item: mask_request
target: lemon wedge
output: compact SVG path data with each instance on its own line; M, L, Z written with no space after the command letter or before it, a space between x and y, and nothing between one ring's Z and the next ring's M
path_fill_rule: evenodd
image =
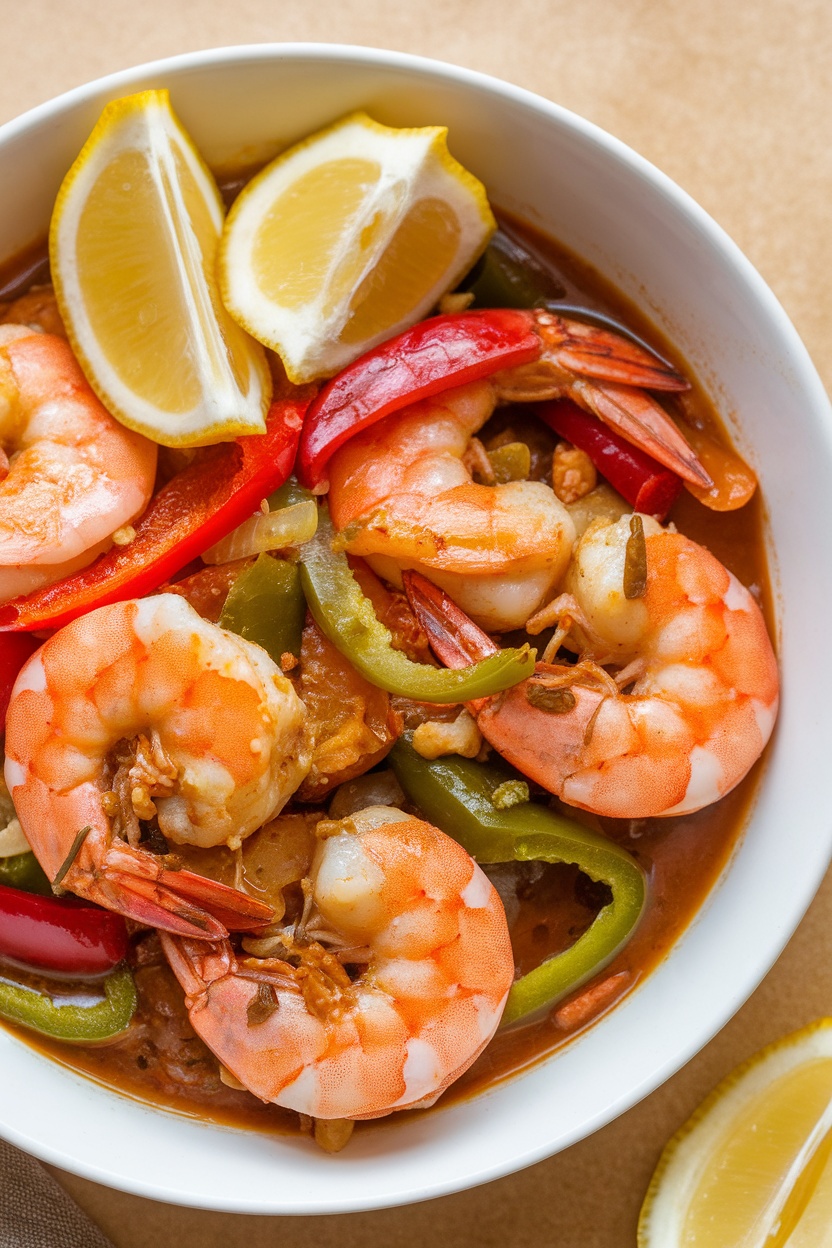
M640 1248L790 1248L829 1248L832 1244L832 1019L824 1019L775 1043L737 1069L712 1094L665 1148L641 1211L638 1241Z
M150 90L109 103L64 181L55 204L50 231L50 258L58 302L73 348L90 382L109 411L124 424L167 446L202 445L264 430L272 383L264 351L230 318L221 301L215 276L216 256L225 211L216 184L171 107L167 90Z
M222 296L231 313L250 334L280 354L290 380L298 385L334 373L365 351L420 319L455 285L482 252L496 226L483 185L449 155L444 127L389 129L359 111L284 152L253 179L230 210L220 248L219 268Z

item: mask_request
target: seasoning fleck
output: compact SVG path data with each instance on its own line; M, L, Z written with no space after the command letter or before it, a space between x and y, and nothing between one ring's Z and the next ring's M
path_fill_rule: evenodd
M279 1002L276 991L273 985L262 982L258 984L257 994L250 1001L247 1008L247 1020L248 1026L256 1026L266 1022L271 1015L279 1008Z
M529 447L526 443L519 441L504 444L489 451L488 456L496 483L501 484L509 482L527 480L531 470L531 453Z
M641 516L635 513L630 519L630 536L627 541L623 577L623 586L625 598L629 600L639 599L645 595L647 580L647 561L646 544Z
M88 825L79 830L75 837L68 853L52 882L53 891L59 894L62 890L60 886L67 873L74 862L86 838L93 829Z
M526 698L529 704L537 709L554 714L564 714L572 710L576 704L576 698L574 694L569 688L563 687L552 688L542 684L530 683L526 691Z
M504 810L529 801L530 797L528 783L518 780L508 780L499 785L491 795L491 803L497 810Z

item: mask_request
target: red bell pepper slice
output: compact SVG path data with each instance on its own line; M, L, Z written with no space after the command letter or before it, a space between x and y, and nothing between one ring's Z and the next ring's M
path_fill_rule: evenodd
M571 401L565 399L535 404L533 411L557 434L588 454L596 468L636 511L664 520L682 488L682 481L678 476Z
M71 975L92 976L106 973L126 957L128 946L126 925L122 916L77 900L41 896L0 884L0 954L31 967Z
M529 311L510 309L494 309L439 316L423 321L361 356L330 381L310 405L299 447L297 470L299 481L308 489L319 489L325 480L328 463L333 453L353 435L395 411L439 392L539 358L542 346Z
M12 689L18 673L25 662L41 643L36 639L22 633L20 634L0 634L0 732L2 732Z
M111 548L90 565L68 577L27 596L15 599L0 607L0 630L23 631L59 627L99 606L148 594L256 511L261 501L285 482L292 468L306 404L285 399L271 405L265 434L242 437L231 443L221 443L168 482L155 496L134 526L137 535L128 546Z

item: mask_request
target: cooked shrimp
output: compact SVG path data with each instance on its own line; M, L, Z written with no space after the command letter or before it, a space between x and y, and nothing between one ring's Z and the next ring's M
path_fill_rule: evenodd
M337 823L318 824L319 841L308 886L308 904L299 924L244 944L262 957L237 956L228 942L207 947L180 938L162 937L166 954L185 991L192 1026L232 1075L259 1098L319 1118L374 1118L395 1110L431 1104L473 1061L496 1031L515 970L503 905L487 877L458 844L431 825L390 807L368 807ZM362 966L356 978L348 976L344 963Z
M67 343L59 337L17 325L0 325L0 602L55 581L86 565L112 544L112 535L144 511L154 486L157 448L152 442L116 423L93 393Z
M496 630L520 626L550 593L566 568L575 534L570 515L547 484L522 480L493 486L474 483L464 458L470 440L492 413L496 400L489 380L451 390L391 415L349 441L331 460L329 503L333 519L350 553L365 556L376 571L392 583L401 585L401 569L417 568L448 590L481 623Z
M330 511L348 553L365 556L378 573L398 585L402 569L418 569L443 588L481 625L496 631L520 627L550 594L567 566L576 531L568 512L548 484L519 480L498 485L474 484L469 466L471 441L499 403L570 397L695 483L709 482L709 478L659 405L641 387L672 390L687 389L687 383L663 362L616 334L538 310L529 314L542 343L542 355L533 363L505 370L396 411L352 438L336 451L328 465Z
M69 624L46 642L23 667L13 690L6 721L6 779L23 831L50 879L60 878L62 887L146 924L193 936L222 936L228 926L247 927L272 915L269 908L221 885L173 868L175 862L141 848L142 822L155 820L163 836L175 844L234 847L281 809L306 774L305 709L286 678L262 649L202 619L181 596L163 595L103 607Z
M631 598L624 594L632 516L610 523L596 522L581 539L563 585L567 592L553 605L569 629L567 644L581 656L575 667L539 663L534 677L494 699L482 700L472 707L482 734L508 761L569 804L610 817L629 818L690 813L718 800L742 780L769 740L777 712L779 684L776 662L760 609L749 591L702 546L642 516L646 579ZM439 656L451 666L462 666L493 651L494 643L426 581L413 579L412 600ZM615 678L601 664L618 669Z
M0 305L0 323L26 327L31 330L55 335L67 339L66 329L57 304L53 286L47 284L33 286L24 294L6 304Z

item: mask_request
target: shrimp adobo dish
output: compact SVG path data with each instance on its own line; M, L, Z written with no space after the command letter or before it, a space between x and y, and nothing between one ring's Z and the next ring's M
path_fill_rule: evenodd
M703 903L740 834L779 706L757 484L677 350L605 278L538 231L490 207L484 186L450 156L442 128L393 130L358 112L282 153L253 175L211 173L161 90L111 102L65 179L54 208L49 241L5 262L0 293L0 688L5 767L0 799L0 1017L6 1027L53 1058L139 1098L229 1124L304 1133L334 1153L360 1122L467 1095L540 1059L612 1009L664 955Z

